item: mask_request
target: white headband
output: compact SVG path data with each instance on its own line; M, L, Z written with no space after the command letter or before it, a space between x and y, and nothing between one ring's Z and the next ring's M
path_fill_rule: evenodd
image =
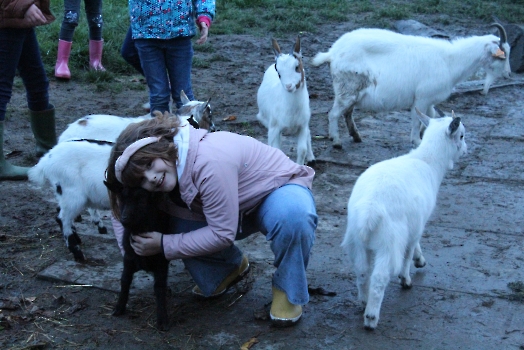
M126 166L131 156L137 152L140 149L148 145L159 141L161 137L147 137L138 140L134 142L126 148L120 157L118 157L115 163L115 175L118 181L122 184L122 173Z

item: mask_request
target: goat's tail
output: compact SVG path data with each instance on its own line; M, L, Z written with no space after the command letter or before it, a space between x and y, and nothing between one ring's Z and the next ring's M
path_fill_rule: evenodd
M346 232L341 247L342 245L351 256L354 264L368 264L364 261L366 254L366 250L374 251L375 260L380 259L381 263L389 266L390 272L395 275L399 273L402 267L403 259L407 243L407 239L404 232L407 232L407 227L403 227L403 223L398 223L392 222L385 212L381 211L380 206L368 205L370 206L356 207L348 206L348 220Z
M344 239L341 245L345 246L356 240L360 241L367 245L371 235L375 231L382 220L382 216L377 209L369 205L364 205L356 206L348 205L347 227Z
M331 61L331 56L330 52L320 52L316 54L316 56L312 59L311 64L314 66L319 66L325 63L330 63Z
M28 177L29 181L41 187L45 184L46 180L45 171L44 173L46 158L47 160L47 156L43 156L40 160L36 165L29 169L28 173Z

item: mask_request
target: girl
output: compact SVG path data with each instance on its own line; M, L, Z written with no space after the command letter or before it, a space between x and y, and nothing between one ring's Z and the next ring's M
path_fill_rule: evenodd
M181 107L180 93L183 89L190 100L194 99L191 84L191 71L193 52L191 38L195 36L198 25L200 32L200 37L195 43L202 44L207 41L208 31L215 14L215 0L171 0L159 1L129 0L129 5L131 29L131 39L127 36L124 45L126 55L133 54L133 44L138 52L138 59L133 58L135 65L139 61L149 89L151 115L155 110L163 113L170 110L169 104L172 96L177 108Z
M131 244L136 253L143 256L163 253L168 260L181 259L197 284L193 289L194 294L205 297L219 296L246 274L249 268L249 261L233 243L259 231L264 234L275 256L272 288L273 296L270 317L276 326L288 326L294 324L302 317L302 306L309 301L307 286L306 270L317 224L317 215L311 189L314 173L313 169L293 162L282 152L252 138L227 132L208 133L203 129L195 129L188 124L180 125L179 119L156 113L156 118L128 126L121 134L112 150L108 166L107 181L133 187L141 187L149 191L167 192L169 200L158 205L171 214L169 233L179 233L166 235L156 232L148 232L134 239ZM119 219L119 204L116 194L110 193L112 210L115 218ZM122 251L122 228L118 221L114 219L114 228Z

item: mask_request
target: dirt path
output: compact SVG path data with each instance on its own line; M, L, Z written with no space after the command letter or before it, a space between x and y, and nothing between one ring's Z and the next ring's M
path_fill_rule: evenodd
M120 258L112 234L100 237L87 222L78 225L90 263L80 266L73 262L54 220L56 203L50 190L41 190L26 182L0 182L1 201L0 226L0 348L112 348L236 349L255 336L258 342L251 349L412 349L524 349L523 256L524 247L523 234L524 180L521 163L524 140L524 91L519 85L493 89L486 98L476 94L457 94L439 107L449 114L452 109L462 117L467 129L468 154L446 177L441 188L436 209L421 243L428 263L424 268L413 271L413 289L404 292L395 280L388 287L382 309L381 320L375 332L363 330L362 307L357 304L354 277L339 246L345 227L346 205L354 180L371 164L409 151L409 117L406 111L383 115L355 112L363 143L352 143L342 125L343 149L335 151L327 139L327 113L332 103L331 81L326 67L312 68L307 59L328 46L323 41L307 33L302 39L313 115L311 122L314 152L318 159L314 189L320 221L308 271L312 301L305 307L303 321L292 329L274 329L264 317L263 307L270 302L272 259L269 247L260 234L239 243L249 256L254 268L249 278L221 299L213 301L195 301L190 292L193 283L179 261L171 263L169 313L172 328L165 333L154 330L154 300L149 276L144 275L136 279L128 315L118 318L110 316L118 288ZM268 40L246 36L225 36L214 39L215 53L198 53L209 58L219 54L223 59L212 61L211 69L194 70L195 95L202 100L211 96L215 120L220 129L246 134L266 142L266 131L256 121L256 92L264 70L273 60ZM51 95L58 112L58 131L64 130L67 124L87 114L99 113L133 116L144 114L140 106L147 98L147 92L133 89L119 93L97 92L90 86L51 80ZM31 165L38 161L32 157L32 136L26 115L23 88L17 87L10 107L13 112L7 123L6 149L14 163ZM50 281L38 278L54 266L60 266L62 275L79 274L76 284ZM295 158L294 141L287 137L283 148L290 157ZM347 28L343 26L326 35L325 42L331 42ZM73 286L95 277L98 288ZM292 37L279 41L283 50L290 49L293 41ZM238 117L234 122L221 121L231 115Z

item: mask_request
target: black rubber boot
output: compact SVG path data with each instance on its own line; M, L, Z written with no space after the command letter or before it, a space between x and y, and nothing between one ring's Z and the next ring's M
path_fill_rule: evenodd
M55 111L54 106L50 104L48 109L43 111L30 111L30 118L31 128L36 141L36 154L39 158L56 145L57 141L55 121Z

